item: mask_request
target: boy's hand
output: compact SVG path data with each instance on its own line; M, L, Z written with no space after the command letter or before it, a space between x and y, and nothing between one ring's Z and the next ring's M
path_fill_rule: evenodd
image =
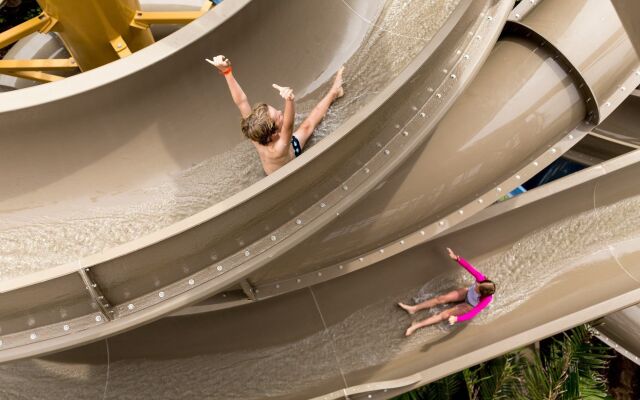
M228 69L231 65L230 60L226 58L226 57L222 55L219 55L214 57L210 60L205 58L206 61L211 64L217 68L222 72L223 72Z
M457 322L458 318L457 316L450 316L448 320L448 321L450 325L454 325Z
M450 258L452 258L454 260L458 260L458 256L449 248L447 248L447 250L449 254Z
M287 87L283 87L273 83L272 87L277 90L279 91L280 95L283 99L293 101L295 97L291 88Z

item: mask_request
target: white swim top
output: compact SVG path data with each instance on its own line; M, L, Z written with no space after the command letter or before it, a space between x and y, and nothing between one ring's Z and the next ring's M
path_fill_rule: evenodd
M475 283L470 286L469 286L466 298L466 302L475 307L479 302L480 300L480 294L476 292L475 287L476 289L477 283Z

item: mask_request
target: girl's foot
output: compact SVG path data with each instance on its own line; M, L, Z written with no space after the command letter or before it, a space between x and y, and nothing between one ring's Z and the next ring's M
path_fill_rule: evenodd
M344 70L344 66L342 66L337 72L335 77L334 80L331 90L334 94L336 99L341 97L344 95L344 91L342 87L343 83L343 80L342 75Z
M405 335L407 337L413 334L418 327L417 328L417 323L413 322L410 327L406 330Z
M406 305L406 304L400 302L398 305L399 306L405 310L410 314L412 315L417 311L415 306Z

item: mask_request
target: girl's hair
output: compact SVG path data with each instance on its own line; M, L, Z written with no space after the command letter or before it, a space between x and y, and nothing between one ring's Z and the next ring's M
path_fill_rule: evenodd
M495 294L496 286L494 282L488 279L486 279L478 283L478 287L481 297L484 297Z
M275 122L270 118L268 110L268 105L264 103L259 103L254 106L252 113L241 121L241 127L242 131L247 138L262 145L268 144L271 140L271 135L276 132Z

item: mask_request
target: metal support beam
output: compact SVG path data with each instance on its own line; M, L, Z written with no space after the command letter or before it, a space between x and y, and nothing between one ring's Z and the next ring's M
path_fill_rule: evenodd
M64 79L64 77L45 73L38 71L11 71L13 72L2 71L0 73L14 77L28 79L44 83L52 82Z
M73 58L69 58L67 59L44 59L22 60L16 60L6 59L0 60L0 73L12 72L29 71L56 70L73 70L79 67Z
M90 272L89 268L81 268L78 272L82 278L90 295L105 317L109 321L114 318L114 311L110 303L106 299L102 293L99 286L93 280L88 273Z
M0 48L3 48L35 32L39 31L43 32L48 31L52 28L56 21L51 18L42 12L40 15L22 23L4 32L0 33Z
M153 37L150 29L140 29L131 27L131 22L140 8L139 0L37 0L44 12L51 18L57 18L56 30L67 49L83 72L117 60L154 43Z
M186 24L198 18L203 15L202 11L165 12L151 12L137 11L131 25L138 28L145 28L153 24Z
M124 39L123 40L122 36L118 36L117 38L110 40L110 43L113 48L121 59L128 56L132 54L132 53Z
M255 293L255 289L248 280L243 280L239 283L243 291L249 300L254 301L258 300Z

